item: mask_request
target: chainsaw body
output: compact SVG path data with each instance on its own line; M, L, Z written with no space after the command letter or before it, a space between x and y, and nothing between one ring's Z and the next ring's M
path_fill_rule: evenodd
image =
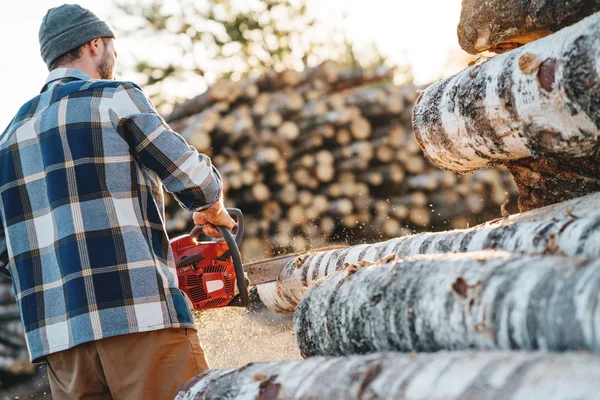
M175 260L179 287L189 297L194 309L199 310L228 306L247 306L248 302L247 286L243 270L239 248L243 233L243 217L239 209L226 209L235 220L237 225L233 236L226 227L217 227L225 239L202 242L196 241L203 228L196 226L188 235L182 235L170 241Z

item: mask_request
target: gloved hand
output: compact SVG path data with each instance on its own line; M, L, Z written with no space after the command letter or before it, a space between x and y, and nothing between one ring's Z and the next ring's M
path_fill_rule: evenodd
M231 230L235 227L235 222L225 209L223 199L220 199L219 201L209 208L205 210L196 212L193 213L193 218L195 225L203 226L203 233L212 237L223 237L215 227L216 226L224 226Z

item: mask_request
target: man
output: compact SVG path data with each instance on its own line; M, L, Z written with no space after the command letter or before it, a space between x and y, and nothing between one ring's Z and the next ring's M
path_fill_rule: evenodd
M163 186L176 197L181 206L191 211L196 225L204 225L205 234L218 236L214 224L233 228L234 223L223 207L221 178L208 157L199 153L166 125L138 86L132 83L114 81L113 74L116 54L113 29L91 12L76 5L64 5L49 10L43 20L39 34L42 58L49 67L50 73L41 93L22 106L0 139L0 271L12 277L31 360L48 363L48 374L54 399L163 399L172 398L181 384L208 368L184 294L178 289L173 259L164 225Z

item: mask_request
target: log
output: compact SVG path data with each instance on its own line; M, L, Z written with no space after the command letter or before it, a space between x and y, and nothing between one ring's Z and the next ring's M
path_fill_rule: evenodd
M426 90L414 108L413 124L415 135L425 154L437 167L453 171L466 172L498 163L505 163L531 157L544 170L550 169L555 178L544 183L540 201L522 201L530 207L540 207L554 200L566 200L570 193L562 188L572 182L573 174L599 176L598 159L600 115L600 106L594 96L600 89L600 75L595 65L600 53L600 14L595 14L572 26L515 50L495 57L485 63L473 66L455 76L435 83ZM530 187L525 181L535 180L517 173L519 188ZM544 164L545 157L551 157L555 160L552 168ZM597 190L597 184L588 182L584 185L589 190ZM552 196L549 191L561 192L563 196ZM581 195L586 190L579 190L571 196ZM570 161L582 158L594 161ZM531 187L530 191L535 192L539 185Z
M246 399L344 399L348 400L371 399L387 400L398 399L414 400L435 399L530 399L561 400L567 398L591 399L596 397L599 389L600 360L597 355L582 353L489 352L463 351L459 352L440 352L436 354L405 354L389 352L345 357L314 357L304 360L252 363L240 368L210 370L193 378L181 387L176 395L175 400Z
M496 0L483 2L476 0L463 0L460 20L457 30L459 45L467 52L473 54L489 51L500 53L510 50L550 34L571 25L600 10L600 0L578 0L566 2L558 0L552 0L529 2L524 2L517 0Z
M544 211L540 212L548 218L536 220L537 209L521 215L517 215L466 229L405 236L374 244L365 244L316 255L306 254L300 263L290 263L283 268L277 281L269 285L262 285L257 288L261 299L269 309L276 312L289 313L293 311L307 289L316 281L342 268L345 263L356 263L362 260L374 261L391 254L401 257L405 257L423 254L440 254L454 252L469 252L493 249L519 253L536 254L540 253L553 254L562 254L575 257L600 257L600 217L599 213L579 217L563 205L563 209L549 215ZM578 214L585 215L585 208L580 208Z
M301 74L294 70L288 69L279 72L271 69L260 76L255 82L258 87L261 91L266 91L276 89L276 90L288 87L293 87L299 84L302 80Z
M281 114L282 116L287 117L301 110L304 106L304 100L301 95L294 91L286 90L285 91L274 93L270 96L270 103L267 109L267 112L275 111Z
M340 71L336 80L331 86L336 92L363 84L386 81L392 81L395 70L394 69L386 66L377 66L365 69L353 69Z
M338 63L332 60L328 60L314 67L306 68L301 74L301 79L303 83L309 82L313 82L317 81L326 83L333 82L336 80L340 71L340 67Z
M316 127L322 125L332 124L333 125L339 126L347 124L354 118L360 115L360 110L350 107L339 109L330 111L324 114L319 114L301 119L299 123L300 130L304 130Z
M221 80L210 87L205 92L191 99L187 100L180 104L176 105L170 115L164 119L168 122L174 121L200 112L212 105L219 102L233 103L242 93L242 87L239 83L225 80Z
M583 258L545 255L529 256L488 250L480 252L457 254L423 255L400 259L392 256L375 263L346 264L346 268L312 286L299 303L294 314L295 335L301 351L305 356L363 354L381 351L419 351L430 352L442 350L489 349L549 350L558 351L583 349L600 353L600 332L593 327L600 319L600 311L595 308L600 288L600 258Z
M519 192L519 209L525 211L582 196L586 194L600 191L600 179L598 179L598 171L600 171L600 160L589 157L568 159L547 156L539 159L525 158L509 163L508 168L515 179Z
M0 386L2 389L16 383L21 380L29 379L28 376L33 374L37 368L35 365L30 363L24 334L24 330L14 294L11 281L3 276L0 279Z

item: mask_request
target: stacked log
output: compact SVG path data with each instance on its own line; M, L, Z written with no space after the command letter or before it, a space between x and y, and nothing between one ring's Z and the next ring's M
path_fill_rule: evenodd
M468 229L409 235L374 244L365 244L344 248L307 254L278 260L284 266L277 281L259 285L258 290L261 299L266 306L273 311L283 313L292 313L311 284L344 268L348 264L356 264L362 262L372 262L392 255L400 258L424 254L442 254L471 252L483 250L502 250L517 254L544 254L577 257L600 257L600 215L597 211L597 205L600 201L600 192L581 198L493 221Z
M600 258L584 258L548 255L529 256L500 251L487 250L471 253L424 255L400 259L393 256L376 263L348 264L345 269L311 286L300 302L294 314L296 338L301 351L305 356L362 354L384 351L408 351L431 352L442 350L480 349L523 350L586 350L600 353L600 333L593 328L600 319L600 311L595 308L600 288Z
M243 82L218 83L207 92L176 107L167 119L170 126L200 151L209 154L223 176L227 204L242 209L248 220L248 230L242 248L244 260L262 259L280 253L296 252L338 241L353 243L389 238L412 232L466 227L500 216L500 204L516 198L516 189L507 170L493 168L470 175L460 176L451 172L439 171L425 159L411 131L412 106L417 97L417 88L410 84L399 86L392 83L393 70L386 67L344 70L333 61L302 71L268 72L256 79ZM190 216L167 197L166 213L167 229L171 235L183 233L193 226Z
M29 355L26 346L24 331L14 295L11 280L1 275L0 276L0 388L3 389L28 378L34 373L35 369L34 365L29 362Z
M387 352L367 355L357 355L345 357L313 357L307 360L264 363L253 363L237 369L222 369L210 370L193 378L180 389L175 400L226 399L378 399L382 400L403 399L409 400L430 399L523 399L557 400L568 398L589 399L596 398L599 389L600 359L589 354L573 353L560 354L516 352L441 352L434 354L402 354Z
M501 53L513 49L567 27L600 10L600 0L575 0L567 2L556 0L535 1L526 3L516 0L489 1L485 3L477 0L463 0L460 21L457 29L459 45L469 53L476 54L486 51Z
M600 110L597 94L600 89L600 75L596 61L600 55L600 12L555 33L471 67L453 77L436 82L424 91L414 110L413 124L416 137L428 158L438 167L452 171L472 171L494 164L506 164L513 174L520 192L519 206L522 211L600 191L600 140ZM572 15L553 1L547 1L557 15L566 15L564 20L550 18L561 24L580 15L579 11L591 12L600 6L597 1L575 1L569 3L568 11L574 6ZM500 1L478 2L481 7L489 7L490 12ZM509 0L501 5L516 10L523 5Z

